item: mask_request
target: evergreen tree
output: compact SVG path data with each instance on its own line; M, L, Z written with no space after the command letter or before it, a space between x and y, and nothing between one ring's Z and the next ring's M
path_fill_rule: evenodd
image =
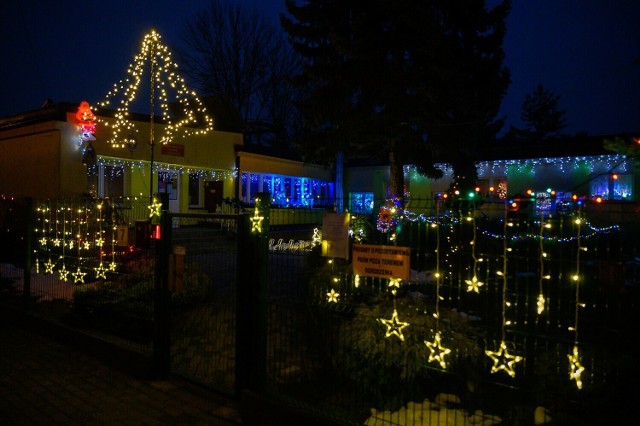
M388 159L391 171L390 195L402 199L403 165L409 162L416 164L421 172L430 176L439 176L434 162L450 162L459 177L472 178L475 174L473 155L478 144L495 135L501 124L496 118L500 103L509 82L508 72L503 66L502 40L504 36L504 21L510 5L505 2L492 9L486 8L484 0L445 1L441 0L308 0L300 5L294 0L286 0L288 16L282 16L281 21L295 48L304 57L302 71L295 81L308 93L300 102L307 132L301 142L304 154L313 159L330 159L340 150L351 156Z
M532 93L526 95L525 99L522 106L520 119L525 123L525 128L522 133L525 138L537 141L541 141L553 137L560 136L562 131L566 126L566 111L558 108L560 96L544 88L543 84L539 84Z

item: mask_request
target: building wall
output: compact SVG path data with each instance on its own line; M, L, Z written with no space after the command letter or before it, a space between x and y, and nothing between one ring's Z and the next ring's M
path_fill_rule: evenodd
M60 164L61 153L60 142L62 133L56 122L48 122L5 131L0 134L0 194L14 196L32 196L38 198L47 198L59 196L62 183Z

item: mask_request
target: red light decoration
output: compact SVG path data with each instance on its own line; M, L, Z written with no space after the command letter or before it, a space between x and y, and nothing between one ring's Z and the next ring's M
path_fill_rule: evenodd
M602 203L603 200L602 197L598 196L598 198L597 196L595 200L596 202L597 203Z
M82 101L79 106L76 114L76 118L79 123L81 135L81 140L95 140L94 134L96 130L96 126L95 122L96 118L92 111L91 111L89 103L86 101Z
M618 174L613 174L612 177L613 180L618 180Z

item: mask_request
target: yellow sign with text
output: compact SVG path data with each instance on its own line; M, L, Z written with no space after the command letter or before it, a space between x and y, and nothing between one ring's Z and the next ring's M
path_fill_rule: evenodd
M376 245L354 244L352 247L352 257L353 273L363 276L386 278L394 278L408 280L410 279L410 247Z

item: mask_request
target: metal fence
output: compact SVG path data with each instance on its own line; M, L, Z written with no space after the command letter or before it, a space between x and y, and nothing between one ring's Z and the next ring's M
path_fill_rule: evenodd
M109 204L102 200L63 200L35 203L5 199L0 202L0 230L5 237L0 244L0 299L118 342L155 353L156 368L178 374L222 392L238 395L244 389L251 389L293 410L344 425L529 424L621 424L630 407L638 402L636 394L627 392L638 375L636 344L640 277L639 230L634 204L572 205L570 209L539 211L510 203L446 202L442 200L412 200L407 209L382 200L373 204L381 209L350 216L350 243L410 247L410 279L396 280L354 274L352 260L322 256L322 210L273 211L266 205L247 208L244 214L179 214L164 212L162 218L144 219L123 218L117 211L123 204Z
M640 294L637 223L629 206L576 205L572 211L545 213L517 209L509 203L449 205L431 200L420 203L422 212L404 211L380 224L376 214L352 217L351 235L364 235L361 242L411 247L411 278L394 283L387 279L354 276L350 261L321 257L319 246L307 252L281 250L270 255L267 343L267 391L275 398L341 424L396 425L419 424L532 424L543 421L558 424L603 424L622 420L625 408L637 398L627 392L639 370L631 361L639 354L629 340L638 333L638 305ZM307 240L312 238L312 228L307 228Z

